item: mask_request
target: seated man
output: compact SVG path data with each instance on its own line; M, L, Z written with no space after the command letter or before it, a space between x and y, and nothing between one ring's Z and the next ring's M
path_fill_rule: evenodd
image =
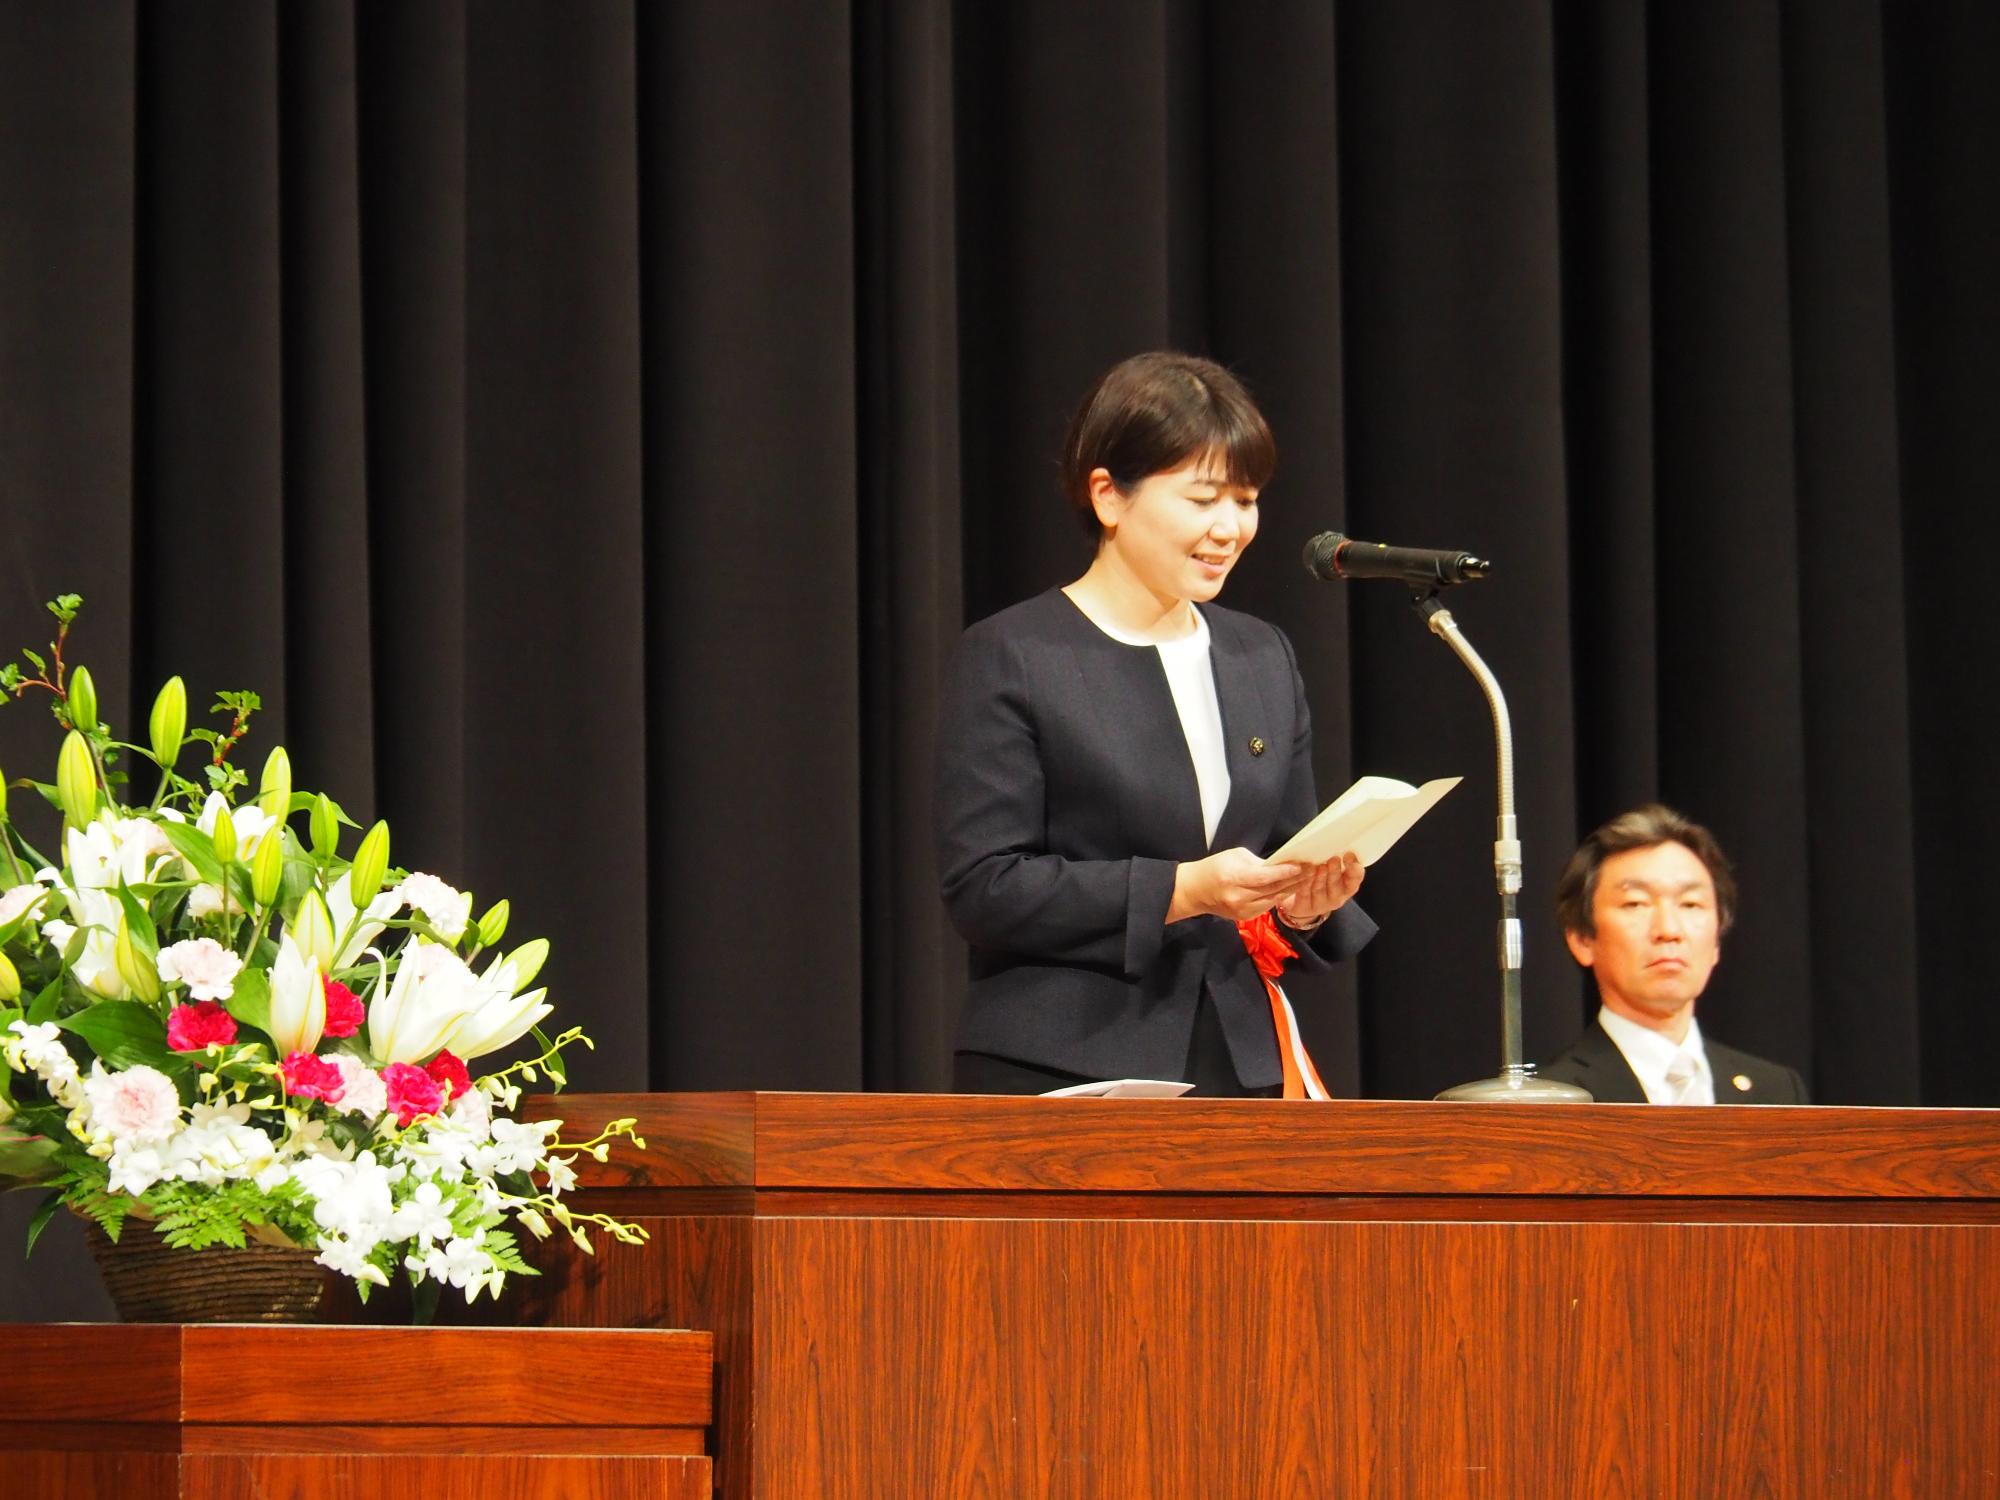
M1601 1002L1597 1021L1571 1047L1539 1071L1539 1076L1584 1086L1598 1102L1678 1104L1804 1104L1810 1100L1799 1072L1705 1039L1692 1012L1719 958L1719 940L1732 924L1737 899L1733 871L1709 830L1655 803L1621 815L1594 831L1574 852L1557 885L1557 910L1572 956L1594 974Z

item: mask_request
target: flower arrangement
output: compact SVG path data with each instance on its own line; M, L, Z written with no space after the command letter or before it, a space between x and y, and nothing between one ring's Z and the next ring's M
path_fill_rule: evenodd
M574 1213L563 1201L580 1152L602 1161L616 1137L644 1146L624 1119L589 1140L563 1143L558 1122L509 1119L523 1083L565 1084L564 1048L589 1041L576 1027L547 1036L545 989L532 987L550 946L540 938L503 951L508 901L472 918L472 898L435 875L390 868L388 825L377 821L344 858L339 849L354 824L328 795L295 790L285 749L270 750L254 797L234 758L260 702L250 691L218 695L224 728L187 727L187 689L175 676L157 694L144 745L120 742L100 718L90 672L63 659L80 598L67 594L48 605L58 624L49 652L0 668L0 702L46 691L63 737L54 783L14 782L62 815L58 858L42 857L7 814L9 785L0 778L0 1185L46 1184L48 1196L29 1227L29 1248L59 1205L89 1216L115 1241L128 1217L148 1218L168 1245L193 1249L258 1241L316 1248L318 1262L353 1279L361 1296L405 1276L422 1300L448 1284L471 1299L530 1269L511 1225L545 1238L559 1225L588 1253L591 1227L633 1243L645 1232L602 1215ZM150 803L122 805L126 758L158 769ZM474 1066L526 1040L533 1054L475 1076ZM191 743L205 748L195 780L178 769Z

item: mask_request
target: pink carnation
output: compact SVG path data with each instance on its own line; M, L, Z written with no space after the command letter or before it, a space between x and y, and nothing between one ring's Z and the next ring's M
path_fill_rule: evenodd
M231 998L234 980L243 968L243 962L229 949L209 937L179 941L159 951L157 965L161 978L170 983L185 983L193 1001L219 1001Z
M95 1125L109 1133L117 1141L142 1145L163 1142L179 1123L180 1101L172 1081L151 1066L139 1065L109 1074L97 1062L84 1086Z
M169 1049L179 1052L198 1051L214 1046L228 1046L237 1039L237 1024L220 1003L211 1000L177 1005L169 1015L166 1028Z
M425 1073L441 1088L446 1102L470 1091L472 1085L468 1069L463 1061L447 1050L443 1050L426 1066Z
M365 1065L357 1058L345 1053L333 1053L330 1060L340 1071L344 1089L339 1103L347 1113L359 1115L371 1123L383 1113L387 1106L386 1090L379 1074Z
M443 1093L438 1083L423 1070L408 1063L392 1063L383 1068L381 1076L386 1089L388 1108L396 1113L398 1126L408 1127L417 1117L438 1114L444 1105Z
M327 979L324 984L326 1012L324 1036L338 1039L354 1035L365 1021L365 1008L357 996L345 985L336 980Z
M328 1103L336 1103L342 1098L344 1082L341 1070L329 1061L309 1053L295 1051L287 1056L282 1065L282 1074L287 1092L295 1097L316 1098Z

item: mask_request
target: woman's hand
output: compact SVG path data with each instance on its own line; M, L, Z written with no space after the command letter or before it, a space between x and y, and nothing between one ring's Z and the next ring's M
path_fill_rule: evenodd
M1307 867L1305 876L1275 905L1280 919L1296 931L1314 928L1355 895L1365 877L1365 868L1356 855L1349 851L1337 859Z
M1180 863L1176 868L1174 893L1165 919L1170 923L1199 915L1215 915L1234 921L1246 921L1268 910L1305 878L1313 867L1294 862L1270 863L1246 848L1226 849L1198 861Z

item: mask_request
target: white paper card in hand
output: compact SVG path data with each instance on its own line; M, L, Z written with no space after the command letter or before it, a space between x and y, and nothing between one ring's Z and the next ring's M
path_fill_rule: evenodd
M1194 1086L1186 1082L1139 1079L1121 1079L1080 1084L1046 1092L1042 1097L1112 1097L1135 1098L1172 1098L1186 1093Z
M1352 850L1364 866L1372 866L1442 797L1460 782L1460 777L1438 778L1419 787L1388 777L1363 776L1268 858L1272 862L1323 863Z

